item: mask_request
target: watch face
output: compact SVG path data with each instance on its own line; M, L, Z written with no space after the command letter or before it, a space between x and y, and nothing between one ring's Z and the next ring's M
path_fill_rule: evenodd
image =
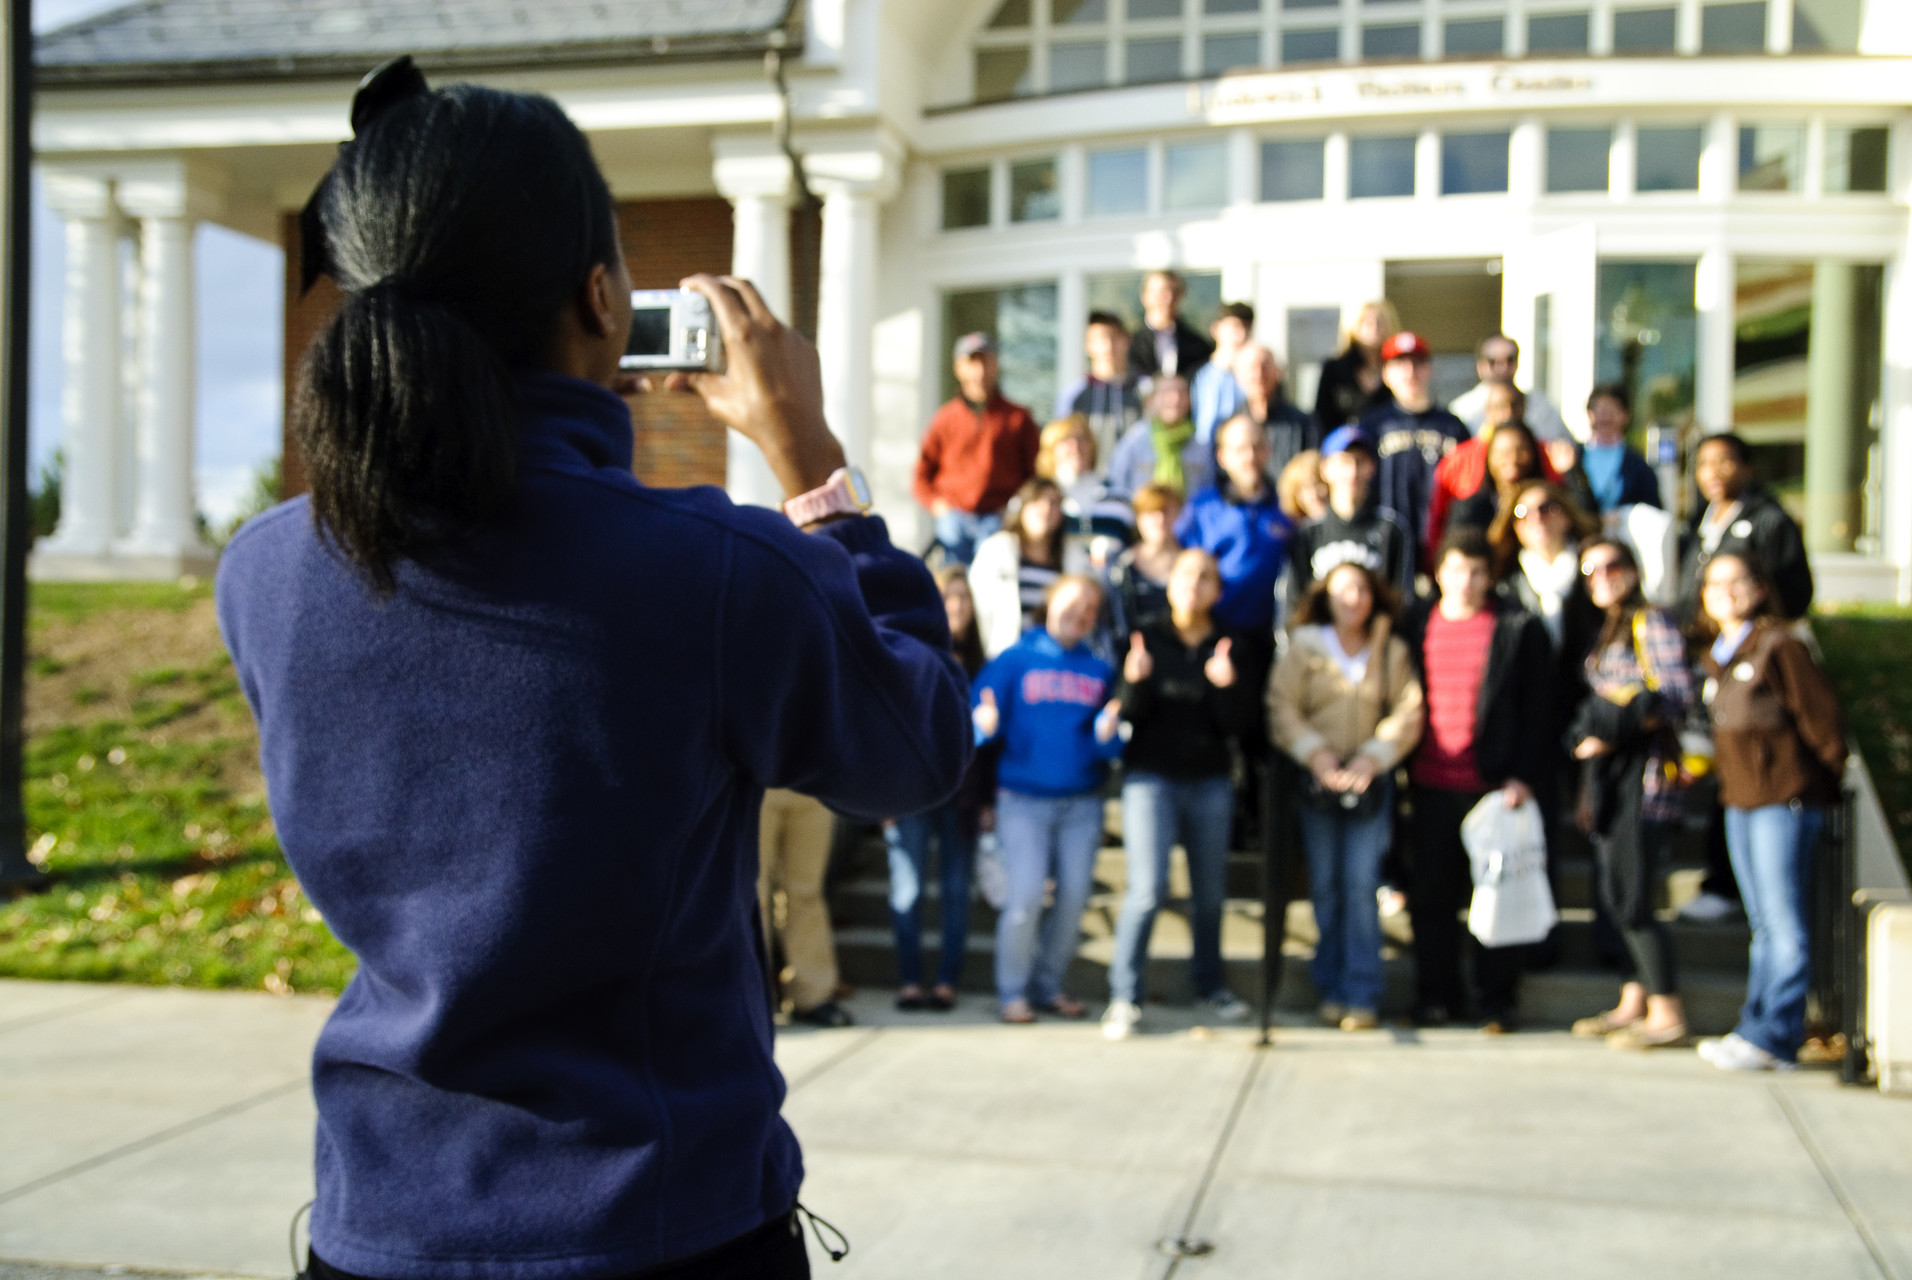
M866 480L859 468L851 467L846 470L845 483L852 499L860 509L867 510L872 504L872 496Z

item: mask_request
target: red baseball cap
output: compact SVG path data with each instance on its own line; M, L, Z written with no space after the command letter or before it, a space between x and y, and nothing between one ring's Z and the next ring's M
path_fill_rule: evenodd
M1381 358L1386 361L1402 358L1417 360L1431 360L1433 354L1431 348L1423 338L1411 331L1402 331L1387 340L1381 350Z

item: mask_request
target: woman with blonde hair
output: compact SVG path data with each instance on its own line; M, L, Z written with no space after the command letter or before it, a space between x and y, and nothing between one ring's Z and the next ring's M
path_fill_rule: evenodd
M1401 327L1398 313L1391 302L1384 299L1364 303L1343 335L1343 351L1324 364L1319 381L1314 414L1321 436L1342 425L1358 422L1368 411L1392 403L1393 397L1381 379L1381 348Z
M1299 527L1322 518L1328 510L1328 487L1322 473L1322 455L1318 449L1309 449L1296 454L1283 468L1276 480L1278 504L1285 515Z
M1420 740L1425 716L1423 693L1405 641L1394 633L1399 607L1393 587L1364 565L1351 561L1338 565L1310 589L1297 614L1287 648L1266 691L1271 738L1302 767L1299 816L1310 868L1311 890L1319 935L1312 971L1323 1023L1351 1031L1375 1028L1384 979L1376 898L1393 828L1393 771Z
M1051 480L1035 476L1022 485L1010 506L1004 528L982 540L968 574L985 657L993 658L1012 646L1028 628L1043 625L1048 588L1066 571L1083 572L1089 567L1085 550L1067 545L1063 500L1059 487Z
M1090 562L1102 568L1135 539L1134 516L1129 504L1113 492L1098 470L1098 452L1094 434L1085 415L1073 414L1051 421L1041 433L1035 469L1036 476L1053 481L1062 495L1066 540L1084 549Z

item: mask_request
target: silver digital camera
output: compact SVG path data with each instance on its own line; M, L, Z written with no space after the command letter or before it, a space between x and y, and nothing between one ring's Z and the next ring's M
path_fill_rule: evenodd
M696 371L722 373L726 366L723 342L710 302L703 294L687 289L632 290L633 319L626 351L620 361L620 369L646 372Z

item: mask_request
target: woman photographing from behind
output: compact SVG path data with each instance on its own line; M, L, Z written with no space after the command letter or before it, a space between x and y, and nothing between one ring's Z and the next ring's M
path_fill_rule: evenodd
M319 1115L311 1274L408 1280L568 1280L572 1277L807 1276L795 1211L802 1156L784 1121L754 902L757 816L765 787L790 787L867 818L931 808L953 791L968 760L965 687L934 582L844 491L843 455L823 421L815 350L775 321L748 283L695 277L722 327L730 370L686 380L717 416L758 443L811 533L781 513L733 506L717 489L652 490L632 477L632 424L614 385L632 313L610 195L582 134L549 99L459 84L432 92L405 58L369 77L353 104L353 131L304 218L307 271L330 273L347 296L300 366L293 418L312 491L250 522L229 544L217 578L221 627L257 721L274 819L289 863L359 967L316 1045L312 1080Z

